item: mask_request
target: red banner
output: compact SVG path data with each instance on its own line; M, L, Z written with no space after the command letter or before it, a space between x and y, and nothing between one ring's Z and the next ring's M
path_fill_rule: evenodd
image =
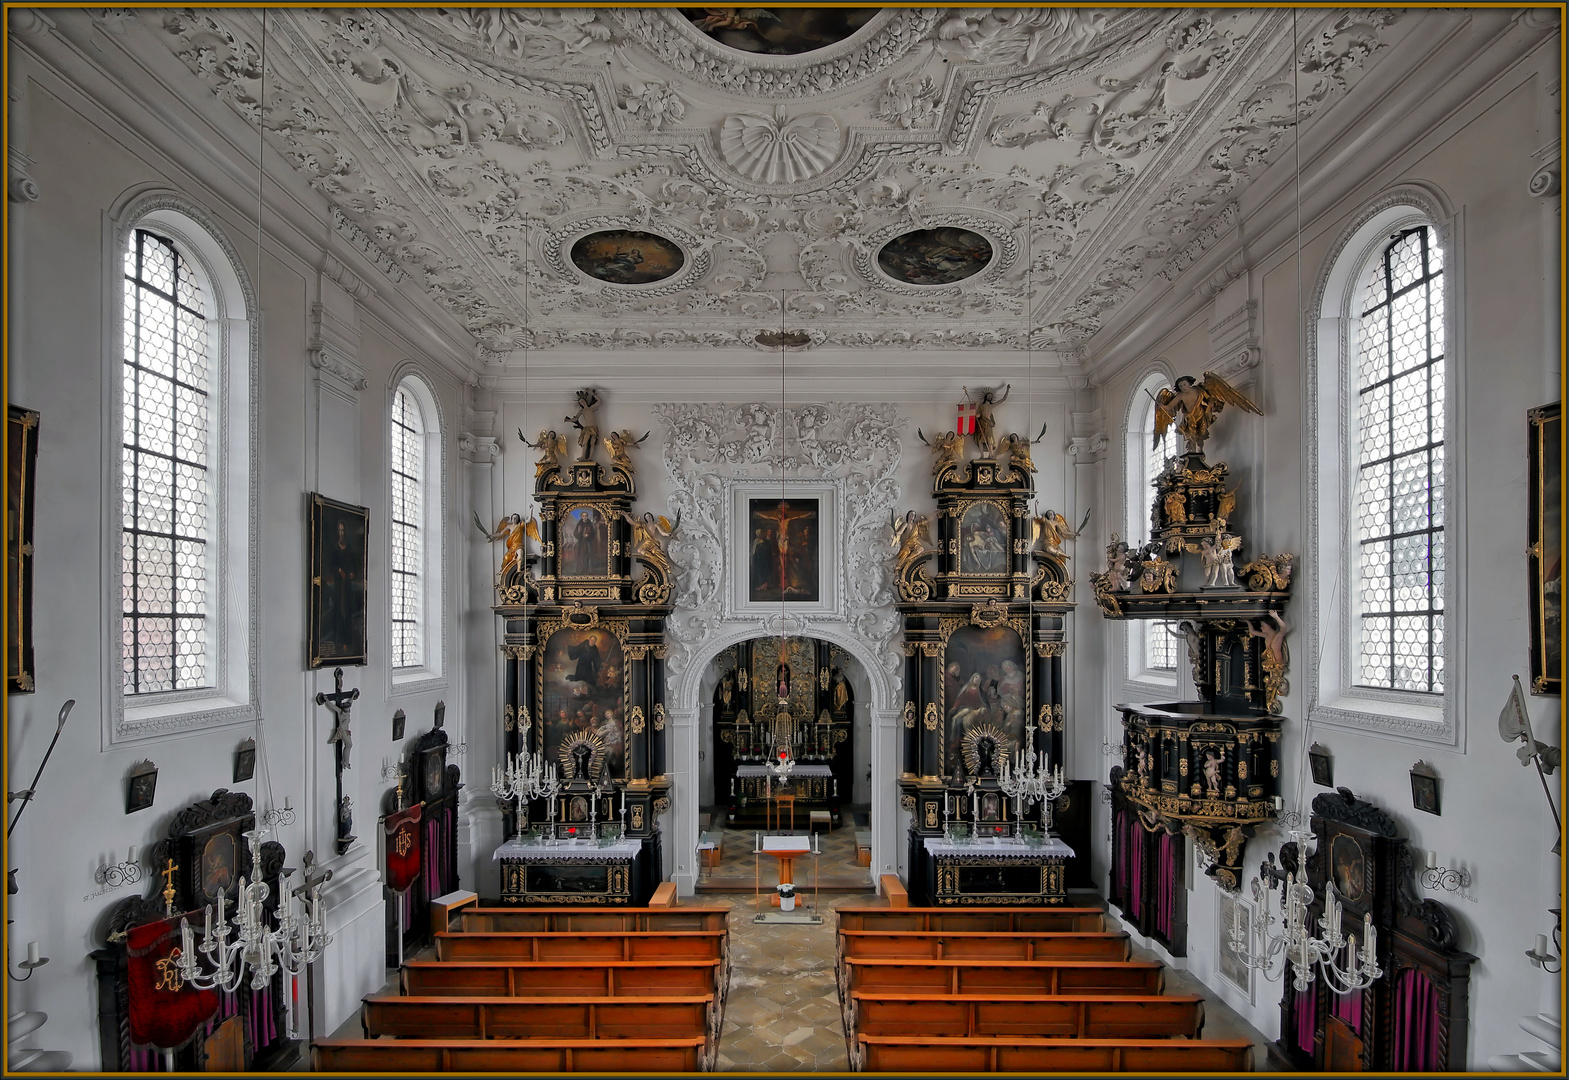
M974 434L976 429L977 404L966 402L957 405L957 421L956 432L961 435Z
M214 1014L221 1002L217 990L199 990L184 981L175 966L181 951L180 915L171 918L130 928L127 934L129 1022L132 1043L176 1050L186 1044L202 1024ZM203 915L199 912L187 916L195 932L195 941L199 944L202 935Z
M422 837L419 827L423 809L422 804L417 804L388 816L383 820L386 837L386 880L388 888L397 894L406 891L419 876L421 869Z

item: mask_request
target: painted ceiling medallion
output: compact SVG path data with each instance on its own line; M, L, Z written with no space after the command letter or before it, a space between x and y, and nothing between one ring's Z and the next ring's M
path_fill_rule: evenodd
M756 113L741 113L727 116L721 124L720 149L727 163L739 173L752 180L767 183L792 183L818 176L831 166L840 151L840 125L828 114L808 114L788 119L781 115L769 116Z
M751 53L790 55L805 53L821 49L850 37L879 12L877 8L680 8L681 13L697 28L719 43L736 50Z
M598 280L619 285L643 285L664 280L679 272L685 263L685 255L676 243L658 234L627 230L606 230L589 233L575 242L570 253L571 260L582 272Z
M993 247L985 237L971 230L955 227L940 227L907 232L889 241L878 253L878 266L891 278L904 283L918 285L948 285L968 278L985 268L992 259Z

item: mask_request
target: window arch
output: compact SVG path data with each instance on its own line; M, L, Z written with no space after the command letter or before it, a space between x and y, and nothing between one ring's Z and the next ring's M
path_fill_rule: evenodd
M1129 401L1124 428L1124 540L1135 550L1150 541L1153 483L1165 466L1171 445L1167 440L1156 446L1154 436L1155 426L1154 395L1173 380L1168 372L1157 369L1146 375L1135 387ZM1173 635L1175 623L1165 620L1130 620L1126 625L1127 678L1131 681L1175 686L1177 679L1177 639Z
M423 690L439 681L443 673L444 615L444 569L442 528L445 499L440 411L435 397L424 377L405 366L395 374L389 405L388 432L388 512L389 668L394 691Z
M171 193L136 198L108 218L114 254L106 285L116 297L108 336L113 377L105 379L105 411L115 453L108 456L107 610L120 612L109 624L113 665L106 741L114 743L197 727L254 720L259 698L252 644L257 638L257 483L252 466L257 374L253 293L234 249L201 208Z
M1319 284L1307 351L1310 392L1308 519L1319 527L1307 530L1309 685L1309 710L1314 720L1389 731L1444 743L1455 742L1453 641L1444 631L1445 611L1457 610L1459 556L1451 466L1455 458L1456 404L1448 392L1456 371L1452 313L1457 275L1442 207L1426 191L1393 192L1355 218L1340 236Z

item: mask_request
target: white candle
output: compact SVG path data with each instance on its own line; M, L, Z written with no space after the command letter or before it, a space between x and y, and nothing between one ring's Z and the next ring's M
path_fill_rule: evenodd
M978 792L972 790L972 822L979 822L978 809Z
M133 864L137 862L137 845L131 845L128 852L127 862Z
M284 808L287 811L291 809L291 797L286 795L285 799Z
M31 941L27 947L27 961L29 965L36 966L40 961L40 947L38 941Z
M622 789L620 796L620 812L624 814L625 812L625 789Z
M210 938L212 934L212 928L213 910L211 904L204 908L205 919L204 932L205 937Z
M1547 936L1542 934L1537 934L1535 940L1535 946L1534 950L1538 957L1545 958L1549 956L1549 945ZM29 959L33 958L32 948L30 947Z

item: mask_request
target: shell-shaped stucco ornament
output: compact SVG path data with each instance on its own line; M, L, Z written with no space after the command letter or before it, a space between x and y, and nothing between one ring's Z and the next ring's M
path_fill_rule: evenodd
M739 113L725 117L720 130L720 147L726 162L740 174L752 180L767 183L790 183L812 178L824 172L836 160L840 147L840 125L834 118L826 114L807 114L791 118L753 113Z

